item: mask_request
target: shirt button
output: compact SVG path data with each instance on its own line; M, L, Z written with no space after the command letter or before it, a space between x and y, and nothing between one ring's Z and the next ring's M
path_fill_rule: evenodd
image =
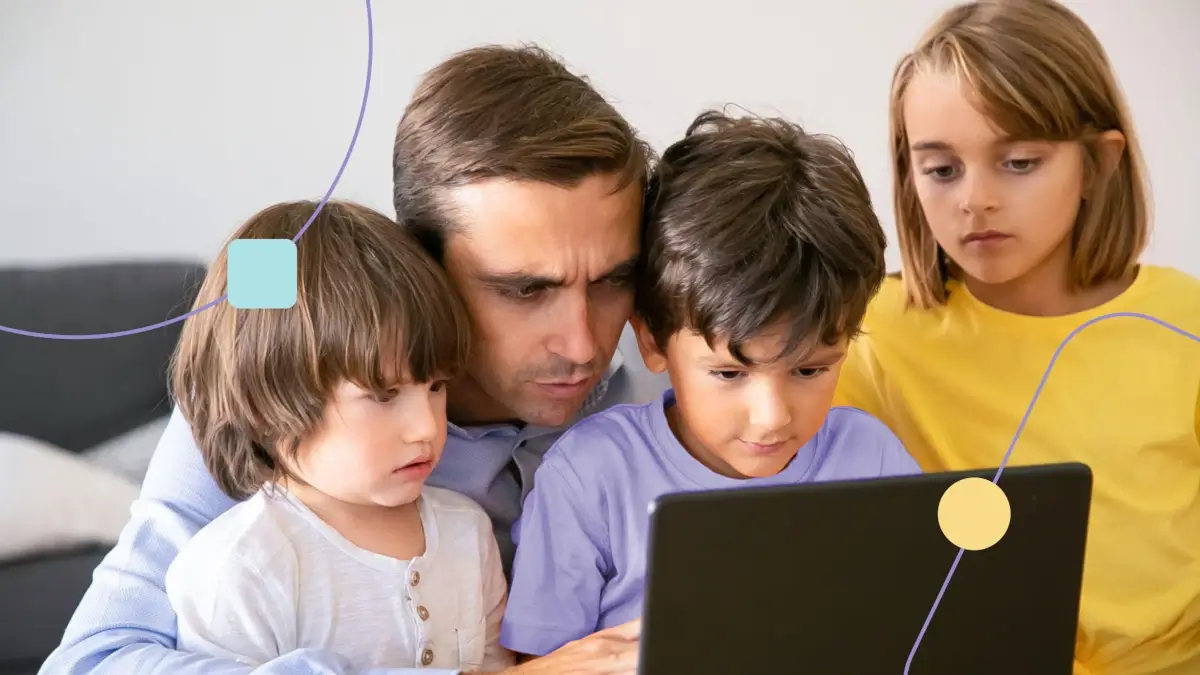
M422 654L421 661L423 665L428 666L433 662L434 655L431 649L426 648Z
M420 573L417 571L413 571L410 577L410 584L413 586L417 586L420 581Z
M428 610L423 606L419 606L417 609L417 613L421 620L428 620L430 615Z

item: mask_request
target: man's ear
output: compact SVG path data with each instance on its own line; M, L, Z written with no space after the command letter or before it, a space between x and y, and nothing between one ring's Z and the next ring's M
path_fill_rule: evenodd
M644 362L648 369L655 374L662 374L667 369L667 359L665 354L658 346L646 323L640 317L635 315L630 321L635 333L638 346Z

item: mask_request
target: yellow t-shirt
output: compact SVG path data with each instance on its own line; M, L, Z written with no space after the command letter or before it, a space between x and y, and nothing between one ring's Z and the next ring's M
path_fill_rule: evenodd
M1077 675L1200 675L1200 343L1143 318L1119 317L1100 320L1079 331L1062 349L1010 458L1009 465L1082 461L1093 471L1093 495L1076 651ZM838 403L862 408L889 425L926 472L999 466L1060 342L1086 321L1115 311L1148 314L1200 337L1200 281L1176 270L1143 265L1132 285L1116 299L1090 311L1063 317L1030 317L1007 313L983 304L958 283L952 281L947 305L930 310L906 309L900 281L890 277L869 308L862 336L853 343L839 382Z

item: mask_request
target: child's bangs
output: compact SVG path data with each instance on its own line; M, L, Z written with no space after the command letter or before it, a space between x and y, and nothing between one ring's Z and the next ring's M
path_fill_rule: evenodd
M345 334L337 367L339 377L380 394L401 383L422 383L455 377L465 365L469 343L469 329L465 314L455 298L446 294L447 289L414 288L401 292L376 292L373 297L360 298L347 307L346 321L354 330Z
M986 39L968 40L963 37L947 35L930 45L924 55L916 57L918 71L949 74L957 79L978 110L990 120L1000 132L1014 140L1032 140L1056 142L1081 140L1089 131L1085 122L1086 102L1079 88L1068 86L1066 75L1046 51L1054 48L1050 45L1035 49L1018 40L989 35Z
M685 324L703 336L711 347L724 343L732 356L744 365L763 365L783 359L800 360L822 347L836 344L842 337L853 337L870 294L865 277L848 278L812 259L806 260L793 246L791 250L779 255L769 264L724 277L721 286L724 292L703 291L681 301L694 309L685 316ZM755 361L745 354L746 343L767 335L777 337L782 343L781 350L765 359Z

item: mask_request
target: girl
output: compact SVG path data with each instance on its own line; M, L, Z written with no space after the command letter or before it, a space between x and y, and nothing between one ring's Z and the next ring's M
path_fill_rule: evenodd
M1083 460L1094 470L1094 494L1076 651L1076 674L1170 675L1200 672L1200 341L1200 280L1173 270L1138 263L1149 234L1148 200L1134 127L1102 46L1081 19L1053 0L982 0L948 10L896 68L890 114L897 227L903 263L903 278L890 278L875 299L840 377L839 402L864 409L886 422L927 472L999 466L1012 444L1011 465ZM1013 439L1053 358L1053 366L1017 441Z
M467 357L469 319L443 273L404 229L380 214L355 204L328 202L298 245L297 304L287 309L239 309L224 301L187 319L172 368L173 394L190 426L210 474L235 504L189 539L166 573L166 591L178 620L178 649L237 660L258 667L300 650L337 654L355 673L374 668L499 671L514 660L497 642L507 591L496 539L485 511L466 497L424 483L440 459L447 432L445 384ZM291 239L318 205L296 201L263 209L238 230L236 239ZM198 308L227 293L226 253L220 254L195 300Z

